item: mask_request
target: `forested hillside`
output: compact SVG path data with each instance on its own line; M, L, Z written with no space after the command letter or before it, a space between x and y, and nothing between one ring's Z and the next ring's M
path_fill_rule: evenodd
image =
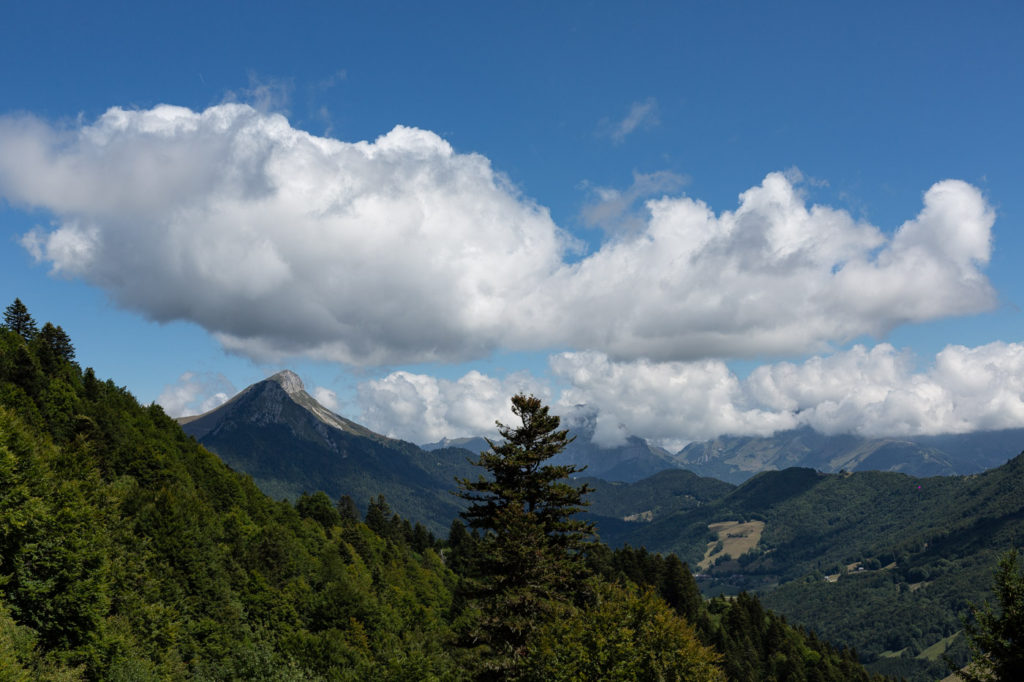
M38 334L0 333L0 584L6 626L3 656L10 670L17 663L25 678L121 680L170 679L376 679L413 677L426 670L441 677L455 676L455 663L444 647L447 615L456 579L430 547L416 553L384 539L362 524L340 518L331 503L327 514L317 514L316 505L295 506L270 500L246 477L236 474L191 439L157 406L141 407L125 390L78 369L69 339L44 327Z
M919 478L888 472L829 474L798 468L763 473L698 505L686 497L694 482L664 480L653 506L635 485L606 487L594 506L595 514L615 514L617 518L596 517L603 539L614 546L629 542L663 552L673 552L694 564L729 541L729 529L717 534L718 523L748 521L760 526L759 536L744 550L713 555L700 580L706 594L760 591L766 605L829 640L854 648L870 669L922 681L938 679L946 670L943 655L963 664L969 652L959 632L970 602L979 603L987 594L992 569L1004 551L1024 545L1024 454L995 469L971 476Z
M78 367L70 338L50 323L37 330L27 311L17 326L8 321L0 332L0 666L4 679L99 680L213 679L280 680L486 679L491 650L466 637L483 616L470 588L484 539L455 523L447 543L437 542L423 527L397 517L380 497L371 503L364 523L350 498L332 500L322 493L304 495L294 504L270 500L246 477L234 472L189 437L157 406L140 406L127 391ZM556 600L564 606L558 618L538 618L518 655L517 679L857 680L869 678L848 653L841 653L766 613L754 598L703 603L686 566L677 560L590 543L585 551L583 580Z

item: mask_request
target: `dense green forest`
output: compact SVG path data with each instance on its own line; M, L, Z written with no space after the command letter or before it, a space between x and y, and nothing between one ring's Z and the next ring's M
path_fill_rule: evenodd
M981 474L920 479L893 472L857 472L850 474L824 474L804 467L763 473L709 500L706 479L673 481L664 475L643 482L651 492L638 490L638 484L609 487L591 509L598 514L634 515L650 507L650 520L629 523L597 516L603 538L614 546L626 540L697 562L716 538L707 526L713 522L752 520L764 522L763 533L754 548L739 556L724 556L700 576L702 591L711 594L758 590L766 607L816 632L821 637L854 649L870 670L922 682L943 678L948 668L944 657L963 665L970 654L961 631L971 603L979 603L988 596L992 571L1005 551L1024 544L1024 455Z
M189 437L157 405L141 406L126 390L77 365L73 344L61 328L48 323L38 330L28 311L15 310L0 331L0 678L14 680L228 680L431 680L487 679L496 647L472 638L486 616L474 591L489 536L454 522L448 538L440 542L421 525L393 514L383 497L372 500L363 520L353 500L312 492L292 503L272 500ZM536 618L517 651L517 666L502 679L868 680L851 651L839 651L763 609L754 596L703 601L686 565L676 558L588 542L571 551L579 572L573 585L559 584L557 616Z

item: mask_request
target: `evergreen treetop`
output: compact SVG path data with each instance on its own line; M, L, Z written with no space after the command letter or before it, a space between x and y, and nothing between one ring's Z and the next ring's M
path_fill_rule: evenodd
M497 422L503 443L497 445L488 439L491 450L482 452L476 464L487 470L491 478L479 477L476 481L457 479L461 489L457 494L472 503L462 515L471 527L496 532L502 527L501 514L513 508L534 516L546 535L566 547L576 548L592 530L592 525L569 518L587 505L582 496L592 490L588 485L574 486L566 480L586 468L574 465L553 465L544 463L563 450L573 439L568 437L568 430L558 430L560 421L537 397L518 394L512 398L512 411L522 422L522 426L514 428Z
M18 297L4 310L4 327L11 331L17 333L27 340L34 338L38 331L35 321L29 313L27 308Z
M61 326L56 326L49 322L46 322L38 334L38 338L52 355L56 358L63 361L72 362L75 357L75 350L69 336Z
M506 679L521 663L532 633L541 625L562 614L575 597L585 568L582 553L593 530L592 524L571 517L586 506L583 497L591 488L573 485L566 479L582 470L574 465L553 465L546 462L571 442L567 430L559 430L559 421L537 397L519 394L512 398L512 411L523 423L515 428L497 422L503 444L488 442L492 449L481 453L477 463L491 475L474 480L458 479L460 489L456 494L471 503L462 515L472 528L484 531L479 552L474 558L473 579L468 581L468 595L479 607L480 618L472 628L471 639L489 647L489 669L495 679Z

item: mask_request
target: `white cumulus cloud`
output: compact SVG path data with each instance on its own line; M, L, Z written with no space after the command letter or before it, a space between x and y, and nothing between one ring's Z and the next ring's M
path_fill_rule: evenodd
M918 370L915 356L886 344L859 346L828 356L816 356L800 363L781 362L761 366L741 380L720 360L654 362L649 360L616 361L599 352L565 352L549 357L552 372L565 386L559 391L529 375L517 375L500 380L474 371L457 380L441 380L427 375L397 372L358 387L363 421L378 431L422 443L448 437L494 434L494 418L510 424L509 397L520 390L543 397L556 413L570 420L581 411L596 417L595 443L604 447L620 444L626 435L638 435L674 451L691 442L727 435L768 436L778 431L808 426L826 434L849 433L870 437L929 435L1024 427L1024 344L998 342L974 348L948 345L924 368Z
M552 369L570 384L558 401L564 407L582 402L597 410L602 418L669 447L726 434L766 436L780 430L808 426L826 434L851 433L869 437L926 435L1024 427L1024 345L998 342L975 348L951 345L941 351L927 369L916 371L914 356L883 343L870 349L860 346L825 357L815 356L799 364L786 362L760 366L742 381L720 361L683 362L613 361L600 352L564 353L551 357Z
M317 386L313 392L313 396L316 401L329 410L336 412L338 411L340 404L335 391L325 387Z
M821 206L809 206L784 173L770 173L761 184L742 193L738 210L715 215L703 202L687 198L664 198L648 202L651 217L646 229L626 239L612 241L578 264L563 268L532 302L538 310L555 312L545 320L546 328L560 329L563 345L602 351L619 358L647 357L662 360L819 352L866 334L883 335L897 325L989 309L996 297L980 268L988 261L994 215L977 189L961 181L940 181L925 193L923 211L889 237L870 224L855 221L847 212ZM555 292L562 306L542 299L544 293Z
M0 119L0 194L17 203L44 207L57 215L58 226L26 234L22 244L58 273L84 279L105 289L119 304L156 320L191 319L215 334L227 349L266 360L299 355L357 364L466 358L486 353L500 342L504 309L510 299L523 297L561 263L564 237L545 211L519 196L481 155L455 153L447 142L427 131L399 126L373 142L347 143L295 131L281 115L265 115L245 105L225 104L199 112L165 105L146 111L110 110L94 124L62 132L32 118Z
M58 127L32 117L0 117L0 195L12 203L49 210L55 222L22 236L22 245L55 273L99 285L119 305L157 321L188 320L205 327L230 351L268 362L295 356L367 366L480 358L501 347L514 350L589 349L620 360L668 361L821 352L865 334L883 335L897 325L986 310L996 299L983 270L989 258L994 213L976 187L946 179L926 190L921 212L893 232L853 219L845 210L807 204L793 175L774 173L740 195L737 209L718 213L697 199L668 195L646 202L642 214L630 208L642 191L678 189L676 177L638 176L632 188L616 195L608 189L594 209L594 224L628 218L629 230L615 232L598 250L570 263L565 254L576 242L552 221L547 210L522 195L480 154L459 153L433 132L400 126L373 141L343 142L293 129L286 118L239 104L223 104L200 111L165 105L146 110L111 109L93 123ZM623 125L640 126L652 110L643 103Z
M517 373L500 380L473 370L455 381L440 379L426 375L401 371L392 373L378 380L365 382L358 387L358 399L362 412L361 423L383 434L419 443L436 442L443 438L482 436L496 436L495 420L508 424L517 423L510 407L510 397L518 392L531 393L548 401L551 392L528 373Z
M234 386L222 373L209 373L186 372L181 375L176 383L165 386L156 401L170 416L175 417L202 414L223 404L236 393Z
M599 424L620 425L625 432L643 437L675 450L689 441L709 438L725 433L766 435L796 426L798 422L789 414L748 403L741 382L720 359L691 362L611 361L605 353L591 352L554 354L550 359L552 370L569 384L557 401L563 410L581 403L597 411ZM598 438L598 444L615 445L615 437ZM614 432L599 429L598 434Z

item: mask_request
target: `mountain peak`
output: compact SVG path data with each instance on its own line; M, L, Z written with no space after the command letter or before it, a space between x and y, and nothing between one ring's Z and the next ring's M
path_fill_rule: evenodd
M269 381L273 381L279 384L284 391L290 395L294 395L305 391L304 385L299 376L290 370L283 370L268 378Z

